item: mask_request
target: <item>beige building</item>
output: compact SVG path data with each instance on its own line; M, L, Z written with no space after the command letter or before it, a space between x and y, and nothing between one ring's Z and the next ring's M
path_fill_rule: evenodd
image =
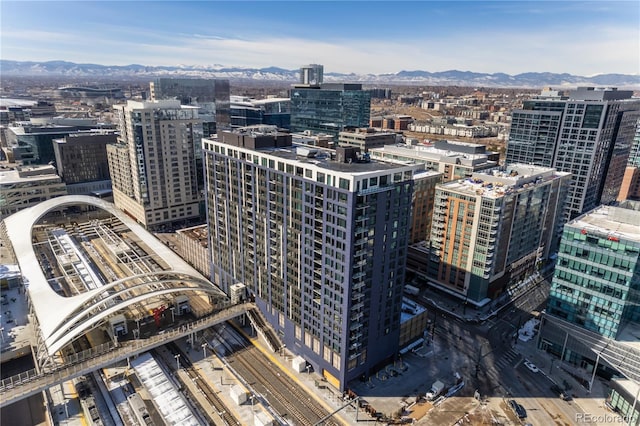
M206 277L210 279L210 260L208 248L208 238L209 234L207 225L200 225L198 226L182 229L176 231L177 239L182 257L185 260Z
M55 168L50 165L44 165L42 166L20 166L13 168L6 167L0 168L0 218L4 218L18 211L49 199L67 194L67 190L65 185L57 174Z
M499 153L488 151L484 145L463 142L442 140L428 145L410 145L387 145L383 147L368 150L372 159L391 161L397 161L413 163L424 163L428 169L442 173L444 182L471 176L475 172L494 168L498 166Z
M426 277L429 284L451 293L476 305L482 306L503 292L509 286L524 280L537 270L538 263L546 260L556 250L564 221L563 213L571 177L569 173L556 171L550 168L518 164L511 164L506 172L494 170L490 173L474 173L471 178L439 184L436 188L430 242L423 263L414 263L419 257L415 252L409 258L408 267L420 274L420 268L427 264ZM424 250L424 246L417 246L416 251Z
M108 145L107 151L115 205L149 229L158 229L164 226L173 226L199 217L202 185L199 181L202 176L200 141L202 137L202 124L196 107L182 106L178 100L162 100L160 101L128 101L126 105L119 105L114 108L118 116L120 136L115 144Z

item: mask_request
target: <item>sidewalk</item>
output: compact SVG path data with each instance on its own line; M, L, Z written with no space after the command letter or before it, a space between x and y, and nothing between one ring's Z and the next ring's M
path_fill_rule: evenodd
M609 417L613 414L606 408L604 403L609 391L607 382L596 376L593 382L591 393L575 378L577 377L583 380L587 383L591 380L592 374L583 369L564 362L560 362L558 358L548 353L536 348L536 343L537 339L533 337L532 341L524 342L519 339L513 349L517 351L539 368L541 373L563 389L567 384L572 388L568 391L573 395L573 402L579 406L584 412L590 414L592 418L605 418Z
M495 316L500 312L518 301L541 286L549 283L544 284L545 279L542 274L537 274L530 277L526 280L508 289L499 297L480 308L475 307L473 304L467 303L459 298L436 288L430 287L426 291L422 291L419 299L422 303L426 303L460 320L467 322L483 322L488 320Z

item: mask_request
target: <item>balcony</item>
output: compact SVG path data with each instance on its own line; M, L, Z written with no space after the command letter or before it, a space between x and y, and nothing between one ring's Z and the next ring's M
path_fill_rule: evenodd
M353 274L352 278L354 282L366 276L366 274L365 272L360 272Z
M354 292L358 292L362 291L362 290L366 285L366 283L362 281L354 284L352 289Z
M362 332L359 332L355 334L351 336L350 336L349 340L352 341L356 342L356 343L353 344L357 344L360 342L357 342L357 341L361 339L363 335Z
M362 328L363 326L363 324L361 323L355 323L350 326L349 330L352 331L352 332Z
M352 313L353 311L357 311L363 308L364 307L364 303L362 302L360 302L353 305L352 305L351 309Z
M356 294L352 294L352 299L354 303L356 303L361 302L364 297L365 297L363 293L354 293Z
M384 186L380 187L375 187L361 190L356 194L360 196L383 192L391 190L394 186Z

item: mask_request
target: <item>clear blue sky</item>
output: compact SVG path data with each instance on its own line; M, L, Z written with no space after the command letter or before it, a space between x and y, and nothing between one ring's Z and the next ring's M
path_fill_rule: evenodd
M306 63L324 63L325 72L388 73L409 70L443 71L453 69L480 72L517 74L524 72L564 72L586 76L605 73L640 74L640 5L639 1L446 1L334 1L258 1L194 1L0 1L0 58L27 61L61 60L108 65L142 64L147 65L214 65L257 67L276 66L293 70Z

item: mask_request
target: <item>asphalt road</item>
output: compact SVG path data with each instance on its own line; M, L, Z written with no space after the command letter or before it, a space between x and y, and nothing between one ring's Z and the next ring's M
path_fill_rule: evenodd
M529 294L527 300L516 301L512 306L504 310L495 318L482 324L470 324L440 311L435 318L435 337L441 345L445 345L452 357L468 366L465 373L469 375L470 384L479 390L484 397L503 397L507 399L516 399L527 411L528 417L519 422L526 423L565 426L575 424L576 414L583 411L573 402L564 401L551 391L552 382L540 372L533 373L523 365L524 358L513 345L515 341L514 336L520 326L533 316L532 311L540 309L544 300L544 292ZM476 363L479 367L477 379L473 377ZM514 415L510 415L517 424L518 421ZM520 306L529 308L523 311Z

